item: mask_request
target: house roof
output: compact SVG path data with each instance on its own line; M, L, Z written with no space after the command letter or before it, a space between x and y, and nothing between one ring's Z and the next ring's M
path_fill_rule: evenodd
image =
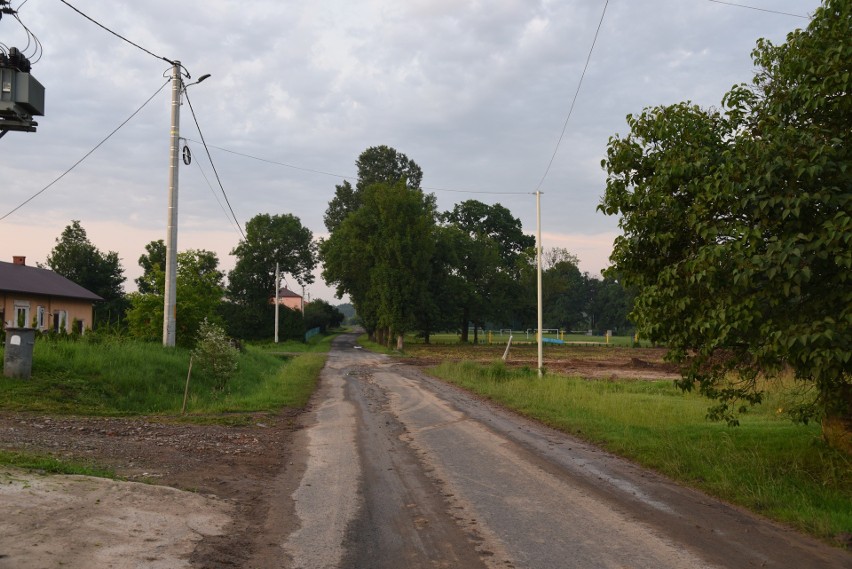
M88 290L51 270L0 261L0 291L62 297L96 301L103 300L100 296Z
M279 298L302 298L302 296L291 290L285 286L279 289L278 294Z

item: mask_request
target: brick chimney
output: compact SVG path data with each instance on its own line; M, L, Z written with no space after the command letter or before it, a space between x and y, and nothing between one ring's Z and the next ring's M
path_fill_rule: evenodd
M26 264L26 257L24 256L13 256L13 264L16 265L25 266Z

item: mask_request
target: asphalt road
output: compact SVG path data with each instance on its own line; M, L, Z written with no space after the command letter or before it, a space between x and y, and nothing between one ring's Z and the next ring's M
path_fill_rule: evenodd
M316 403L298 442L301 452L292 494L296 522L284 546L290 566L306 569L357 568L528 568L532 569L761 567L772 568L851 568L852 556L672 482L575 439L508 413L387 357L357 348L354 335L337 338L322 377Z

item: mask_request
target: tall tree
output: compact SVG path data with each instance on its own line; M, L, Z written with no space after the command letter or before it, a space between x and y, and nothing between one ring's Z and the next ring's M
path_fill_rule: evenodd
M535 238L523 233L520 220L512 216L510 211L498 203L491 206L475 200L469 200L456 205L451 211L442 214L441 219L447 224L459 230L455 243L458 265L453 273L461 280L458 297L461 310L458 315L463 343L469 340L468 330L470 323L474 324L475 333L487 320L506 318L511 311L511 304L520 292L518 284L522 265L522 252L535 245Z
M542 253L542 259L543 269L546 270L553 268L558 263L568 263L578 267L579 265L579 257L575 254L570 252L567 248L557 247L544 249Z
M403 348L402 340L405 333L415 327L417 312L428 302L431 261L434 250L433 232L435 221L433 202L418 189L412 189L401 180L394 184L376 183L366 187L362 194L362 206L347 216L336 230L319 246L324 265L323 276L326 282L337 286L338 295L349 294L368 330L377 333L377 340L389 342L395 336L398 350Z
M246 239L241 241L231 253L237 256L236 266L229 274L227 295L229 302L222 306L227 332L233 336L248 339L271 338L274 326L274 307L271 299L274 295L276 262L281 272L289 274L300 284L311 284L314 279L312 272L317 264L316 245L311 231L303 226L298 218L290 214L271 215L259 213L246 224ZM281 311L281 318L286 318L286 323L279 322L280 328L288 338L304 338L304 325L302 315L297 311Z
M419 189L423 174L421 168L404 154L388 146L382 145L375 147L371 147L362 152L356 161L358 176L355 188L347 181L335 186L335 196L330 202L324 218L325 224L329 232L333 232L348 214L358 209L362 204L362 196L367 187L377 183L389 184L393 186L402 181L409 189Z
M145 247L146 252L138 258L138 264L143 270L143 274L135 280L138 292L145 294L152 292L158 292L163 293L161 289L155 291L151 286L157 283L156 279L152 278L157 268L161 272L165 271L166 253L166 247L164 239L149 242Z
M698 390L720 401L710 414L734 421L741 401L756 403L762 399L757 376L790 367L799 381L814 388L816 397L796 409L797 418L824 417L823 431L829 440L852 451L852 226L852 72L852 4L847 0L826 0L806 29L793 31L779 47L761 39L752 55L758 71L751 85L737 85L723 98L723 111L705 110L686 104L653 108L628 119L630 135L611 138L604 166L609 174L601 211L619 216L623 235L617 238L611 261L624 282L639 289L633 314L642 336L669 343L672 358L687 365L681 387Z
M104 302L95 304L95 326L108 322L118 322L122 318L127 307L122 284L126 280L117 252L102 253L89 239L79 220L72 220L71 224L66 226L46 260L47 265L55 272L102 297Z
M545 270L542 275L543 301L543 319L545 328L557 328L571 330L582 328L587 322L587 284L576 263L569 260L562 260L555 263Z
M225 274L218 269L219 260L214 252L203 250L189 250L178 253L177 258L176 291L176 340L179 345L190 346L195 341L198 329L205 319L211 322L220 322L218 311L224 292L223 280ZM144 286L140 286L140 292L128 294L131 306L127 313L130 333L137 338L155 340L162 338L165 274L160 264L150 264L150 270L140 278ZM142 292L142 288L150 292Z
M312 232L301 224L299 218L289 214L270 215L266 214L258 214L246 223L246 239L240 241L230 254L237 256L236 266L229 274L229 298L240 303L267 303L274 292L276 262L281 272L289 274L300 284L311 284L314 279L312 272L317 265L316 250Z

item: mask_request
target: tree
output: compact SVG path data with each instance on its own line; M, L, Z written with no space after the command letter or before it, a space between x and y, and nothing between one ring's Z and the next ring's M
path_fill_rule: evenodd
M324 217L324 222L329 232L334 232L346 216L359 208L362 204L362 196L365 189L374 184L379 183L394 185L402 181L410 189L419 189L423 174L421 168L404 154L388 146L382 145L377 147L371 147L362 152L356 161L358 172L358 178L355 188L347 181L335 186L335 197L329 202L329 206Z
M336 285L338 296L348 293L369 332L377 332L377 341L384 342L396 337L398 350L403 348L403 335L415 326L417 311L428 301L431 260L434 250L433 232L435 223L434 201L417 189L413 189L400 180L395 183L375 183L365 188L361 195L362 206L348 215L327 240L321 243L320 250L324 266L323 277L327 283Z
M240 241L231 254L238 256L235 268L229 273L228 302L221 307L227 330L231 336L247 339L271 338L274 325L274 310L275 272L277 263L282 273L288 273L300 284L311 284L314 279L312 272L317 264L316 245L311 231L303 226L298 218L290 214L258 214L246 224L246 239ZM304 327L302 315L297 311L282 310L280 314L279 329L284 332L284 337L296 339L304 337Z
M203 250L189 250L178 253L177 260L176 289L176 340L179 345L188 346L195 340L200 324L206 320L213 324L221 322L218 312L224 292L223 280L225 275L218 269L218 257L214 252ZM130 333L137 338L155 340L162 338L163 320L165 273L159 264L152 264L147 274L140 278L145 287L140 286L140 291L129 295L130 307L127 313ZM142 288L151 292L141 292ZM141 257L140 265L144 264Z
M331 329L339 327L345 318L344 314L324 300L316 299L308 303L305 307L304 317L305 321L305 328L309 330L315 328L319 328L324 333Z
M576 263L569 260L559 260L542 272L543 306L543 322L545 328L557 328L571 330L582 328L588 321L587 317L588 305L587 284ZM532 298L533 294L527 295Z
M558 263L566 263L579 267L579 257L575 254L570 252L567 248L553 247L554 248L544 249L542 253L542 261L543 269L546 270L553 268Z
M266 304L274 293L276 262L282 273L289 273L300 284L311 284L314 279L312 272L317 265L316 250L312 232L303 226L298 218L290 214L271 215L267 214L258 214L246 224L246 240L241 240L231 253L238 258L235 267L229 274L229 298L240 303L257 303Z
M94 310L95 326L105 322L119 322L127 307L127 302L124 295L123 286L125 279L117 252L102 253L89 239L79 220L72 220L71 224L66 226L46 260L47 265L55 272L102 297L104 301L96 304Z
M157 280L152 277L156 267L160 271L165 271L166 253L166 246L163 239L149 242L145 247L146 253L140 256L138 260L138 264L143 270L143 275L135 279L138 292L145 294L145 293L156 292L149 288L152 284L156 284Z
M519 281L523 260L522 253L535 245L534 237L523 233L520 220L512 216L510 211L498 203L491 206L475 200L469 200L456 205L451 211L442 214L441 219L458 230L454 243L457 262L454 273L460 280L457 297L461 310L459 317L462 342L468 342L468 326L473 322L475 329L475 341L478 328L490 319L505 319L511 311L511 306L520 293Z
M610 215L619 214L623 234L615 240L611 270L638 291L633 316L642 336L669 344L671 358L686 365L681 388L698 390L719 401L709 415L734 421L743 403L759 403L762 395L757 380L761 374L773 374L787 367L816 394L793 411L797 419L822 417L825 437L852 451L852 206L852 96L852 4L846 0L826 0L806 29L793 31L779 47L761 39L752 55L758 71L751 85L737 85L722 99L723 111L703 110L686 103L648 109L637 117L629 116L630 135L611 137L604 165L608 173L606 192L599 209Z
M628 319L633 307L633 294L624 287L611 273L607 273L602 280L585 273L583 276L585 293L584 316L589 328L596 334L604 334L608 329L618 334L623 335L634 330L634 326Z

